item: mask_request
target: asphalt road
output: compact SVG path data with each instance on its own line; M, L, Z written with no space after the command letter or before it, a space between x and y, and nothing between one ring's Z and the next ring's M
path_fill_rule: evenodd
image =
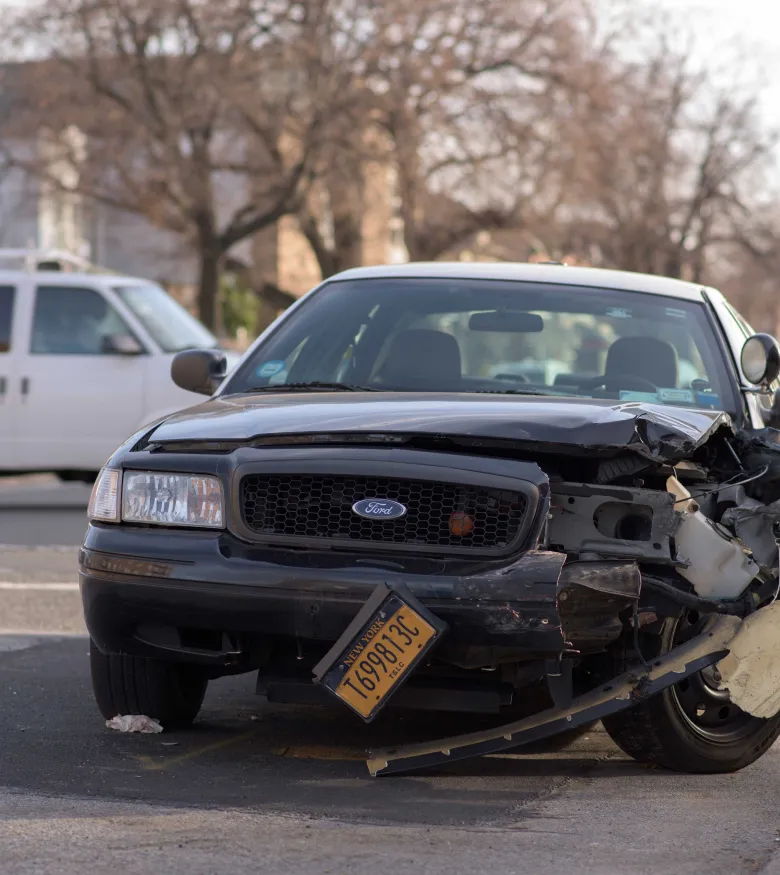
M559 875L561 870L586 875L780 875L780 817L777 812L780 752L777 747L751 768L730 776L684 776L638 766L621 754L599 728L562 750L483 758L412 776L371 779L362 761L367 749L474 728L474 722L454 717L421 717L395 712L367 727L340 708L259 707L250 675L211 683L200 719L191 731L129 736L107 730L92 701L75 570L77 535L70 532L71 514L83 518L83 507L46 510L51 540L30 545L23 528L12 548L5 528L0 549L0 872L16 875L76 875L86 871L199 875L203 873L343 873L367 870L396 873ZM9 492L0 487L0 525L16 512Z
M85 513L90 493L90 487L80 483L61 484L52 477L37 476L25 478L0 479L0 551L7 545L37 546L44 545L74 545L80 543L86 526Z

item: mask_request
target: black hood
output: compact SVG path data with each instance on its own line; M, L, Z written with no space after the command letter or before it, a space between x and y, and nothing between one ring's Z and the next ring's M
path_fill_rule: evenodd
M472 440L511 441L530 449L581 453L632 450L645 457L661 461L682 459L720 430L734 431L727 413L650 404L523 396L423 395L416 393L314 393L232 395L220 397L173 415L158 425L146 439L153 444L195 443L241 445L262 437L305 435L371 434L445 437Z

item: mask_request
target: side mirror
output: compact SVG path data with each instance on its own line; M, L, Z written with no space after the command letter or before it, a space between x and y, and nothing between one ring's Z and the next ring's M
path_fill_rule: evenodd
M780 346L775 338L768 334L760 333L754 335L746 340L743 346L741 354L741 365L744 376L750 383L766 388L780 376Z
M140 343L131 334L124 334L116 333L114 334L104 335L101 340L101 351L105 354L109 354L127 356L134 356L142 354L144 350Z
M214 393L227 374L227 360L225 355L222 351L210 349L201 350L187 350L177 353L171 364L171 375L175 384L184 390L210 396Z

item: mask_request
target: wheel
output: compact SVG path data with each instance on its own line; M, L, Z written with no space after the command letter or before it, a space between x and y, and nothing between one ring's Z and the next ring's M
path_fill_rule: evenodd
M104 655L92 641L90 647L90 660L93 691L99 710L107 720L118 715L137 714L155 718L166 728L189 726L198 714L206 691L208 680L198 668L183 664L146 658L120 655Z
M755 718L731 703L726 692L716 689L715 667L709 667L637 706L604 719L603 724L610 737L623 751L636 760L687 773L716 773L737 771L758 760L780 734L780 714L768 719ZM687 612L682 618L665 620L660 636L644 636L641 645L646 659L662 654L698 634L703 623L697 612Z

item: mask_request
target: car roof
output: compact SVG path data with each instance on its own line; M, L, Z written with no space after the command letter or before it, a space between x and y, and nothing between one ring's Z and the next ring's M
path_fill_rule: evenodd
M532 282L589 287L649 293L693 301L702 301L704 287L693 283L661 276L598 268L569 266L561 264L544 264L485 262L413 262L410 263L348 269L327 279L327 283L345 280L403 278L477 279Z
M155 285L152 281L138 277L104 273L55 271L0 270L0 284L15 284L21 281L31 279L36 283L65 286L69 285L105 288L126 285L134 285L138 284Z

